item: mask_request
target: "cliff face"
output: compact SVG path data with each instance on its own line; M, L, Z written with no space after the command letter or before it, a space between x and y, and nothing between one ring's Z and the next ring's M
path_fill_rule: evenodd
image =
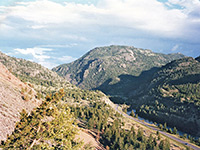
M19 122L20 112L24 109L29 112L35 107L39 105L40 101L35 98L36 93L31 87L26 84L22 82L11 73L8 70L1 62L0 65L0 113L0 140L6 140L7 134L11 134L14 129L15 125L15 124L18 120ZM25 89L24 93L21 89ZM27 97L27 99L23 98Z

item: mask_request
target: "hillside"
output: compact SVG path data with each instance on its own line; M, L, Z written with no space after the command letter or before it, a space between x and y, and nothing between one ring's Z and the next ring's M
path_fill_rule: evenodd
M117 103L125 103L130 104L132 108L136 109L138 114L141 116L162 124L166 123L172 127L176 126L180 130L198 137L200 135L199 104L199 82L200 78L199 67L199 57L195 59L189 57L183 58L184 56L180 54L169 54L169 55L154 53L149 50L144 50L132 47L118 46L110 46L106 47L95 48L79 59L69 64L65 64L52 69L60 75L68 79L82 88L91 88L98 89L112 96L111 99Z
M96 149L137 149L155 149L172 148L180 149L184 146L178 144L172 140L166 139L166 137L134 121L124 117L113 108L117 108L109 99L106 95L99 91L95 91L83 90L66 82L61 81L56 84L44 85L43 83L48 80L42 79L42 83L40 77L35 78L36 80L32 80L32 76L21 74L12 73L18 76L25 79L29 83L23 83L15 77L3 66L1 70L5 70L0 77L2 77L0 94L3 98L1 100L2 104L0 108L1 116L4 116L0 122L5 128L1 129L5 135L9 131L9 135L5 142L1 142L0 147L6 149L51 149L49 148L59 149L63 148L70 149ZM40 103L31 103L34 102L40 102L34 98L38 98L41 96L38 93L42 93L43 97L47 97L41 99L43 103L34 109L32 108ZM23 60L25 64L19 64L19 67L24 68L24 70L29 70L25 67L27 61ZM12 122L12 118L15 114L17 112L17 117L21 119L16 119ZM83 144L75 138L80 138L87 143ZM18 59L9 57L8 62L13 59L18 62ZM31 87L34 87L37 92L37 94L33 89L30 93ZM94 147L92 148L89 141L90 139ZM64 85L62 90L58 90L62 87L59 85ZM12 125L12 130L7 129ZM13 63L7 63L8 67ZM36 68L32 68L34 72ZM37 83L41 84L38 87ZM5 120L8 122L5 125ZM25 111L21 109L27 109ZM6 137L2 138L5 140Z
M106 93L110 94L109 89L106 89L107 86L118 83L122 80L119 76L127 75L138 76L143 71L151 69L153 67L159 67L175 59L185 57L181 54L169 54L167 55L159 53L155 53L150 50L146 50L137 48L130 46L119 46L111 45L113 46L98 47L90 51L80 58L72 63L60 65L52 70L55 71L60 75L64 77L72 83L77 85L82 88L87 89L98 89L103 91ZM120 91L115 91L116 94Z
M72 86L69 82L65 80L54 72L49 69L44 67L39 64L26 60L19 58L11 57L4 54L0 52L0 62L5 65L8 69L10 71L23 82L31 83L33 85L34 89L40 93L43 93L43 95L48 92L53 91L55 91L61 88L68 86Z
M29 113L32 109L40 104L39 100L35 98L36 96L36 92L31 87L26 84L22 82L11 73L10 73L4 65L0 63L0 113L0 140L6 140L7 136L7 135L11 134L14 130L15 124L20 118L20 113L24 108ZM26 89L27 90L22 93L22 89Z
M153 75L151 80L141 94L140 97L136 94L132 96L129 100L136 109L138 113L142 116L150 119L154 121L163 123L165 122L172 127L175 126L181 130L200 137L200 119L199 115L200 109L200 63L196 60L190 57L185 58L173 61L162 67Z

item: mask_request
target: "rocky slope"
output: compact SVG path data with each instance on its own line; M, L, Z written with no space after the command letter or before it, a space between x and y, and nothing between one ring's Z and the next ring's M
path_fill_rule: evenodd
M40 101L35 98L36 92L31 87L26 84L22 82L11 73L8 70L1 62L0 64L0 113L0 140L6 140L7 136L7 135L11 134L14 129L15 125L15 124L18 120L19 122L20 112L24 109L29 112L35 107L39 105ZM26 96L30 96L25 101L24 97ZM26 89L27 90L22 93L22 89Z
M151 69L153 67L159 67L175 59L185 57L181 54L171 54L167 55L159 53L155 53L150 50L146 50L137 48L130 46L119 46L111 45L113 46L99 47L92 50L79 59L71 63L61 65L52 69L60 75L64 77L72 83L77 85L82 88L87 89L100 89L106 93L110 94L110 90L105 88L108 86L120 82L121 76L126 75L139 76L142 71ZM116 93L120 91L115 91Z

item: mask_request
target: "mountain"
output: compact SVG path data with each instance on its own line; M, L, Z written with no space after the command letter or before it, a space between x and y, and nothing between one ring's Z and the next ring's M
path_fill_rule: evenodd
M3 131L4 135L9 129L9 135L5 137L6 141L2 141L0 144L0 148L7 149L92 149L90 144L91 140L96 149L154 149L184 148L182 145L177 145L170 139L166 139L166 137L148 128L136 121L138 119L129 119L129 117L124 117L121 112L122 107L112 103L106 95L99 91L94 91L84 90L72 85L67 82L64 82L62 78L58 78L59 80L52 81L54 77L46 78L46 74L42 74L41 76L33 76L25 73L31 68L33 73L38 70L38 75L45 70L50 73L52 72L43 67L39 68L33 68L41 65L24 60L23 63L18 63L21 59L4 56L8 59L1 59L10 69L10 65L17 64L17 68L14 67L11 74L4 66L0 68L0 85L1 83L0 90L0 115L5 117L1 120L0 118L0 124L4 126ZM80 141L77 141L78 136L86 142L83 146ZM16 111L18 115L16 121L12 122L12 116L16 117ZM40 95L40 93L47 98L42 98L40 103L39 99ZM13 74L19 77L24 83L17 79ZM23 69L23 71L17 69L18 67ZM37 109L33 107L38 106ZM14 72L18 70L20 72ZM7 123L5 125L5 119ZM10 128L12 124L12 130Z
M141 74L142 71L148 70L154 67L159 67L173 60L184 57L182 54L167 54L169 55L159 53L155 53L150 50L146 50L137 48L130 46L120 46L113 45L109 46L103 47L98 47L90 51L80 58L72 63L61 65L52 69L55 71L61 76L65 78L72 83L77 85L82 88L87 89L98 89L103 91L107 94L113 93L107 89L107 86L120 82L121 79L120 76L127 75L137 76ZM117 93L120 91L115 91L113 92Z
M25 84L22 82L11 73L8 70L1 62L0 65L0 114L0 140L6 140L7 136L8 135L9 135L14 131L15 123L20 120L20 112L24 109L28 112L30 112L33 108L37 106L41 103L40 100L36 99L36 93L34 89L27 84ZM21 91L24 89L24 92Z
M199 102L200 103L199 97L200 89L199 85L200 79L199 57L195 59L190 57L185 57L181 54L169 54L167 55L153 52L149 50L145 50L132 47L122 46L108 46L104 47L96 48L92 50L79 59L69 64L60 65L52 70L55 71L60 75L70 80L70 82L74 83L82 88L94 89L98 89L112 96L111 101L118 103L126 103L131 105L137 112L142 117L164 124L165 122L172 127L176 127L180 130L198 137L200 134Z
M136 93L130 97L128 101L132 103L132 105L136 108L138 113L142 116L155 121L163 123L166 122L171 126L175 126L181 130L200 137L200 119L199 115L200 109L200 62L190 57L186 57L181 59L175 60L158 69L152 76L152 79L148 83L146 87L142 91L139 97Z

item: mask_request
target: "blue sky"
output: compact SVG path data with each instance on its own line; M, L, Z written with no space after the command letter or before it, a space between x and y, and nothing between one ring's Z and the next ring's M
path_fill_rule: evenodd
M51 68L64 63L68 63L73 61L95 47L111 45L131 45L139 48L150 49L155 52L166 53L175 53L179 52L185 55L195 57L200 55L200 0L0 0L0 50L8 55L26 59L39 63L46 67Z

